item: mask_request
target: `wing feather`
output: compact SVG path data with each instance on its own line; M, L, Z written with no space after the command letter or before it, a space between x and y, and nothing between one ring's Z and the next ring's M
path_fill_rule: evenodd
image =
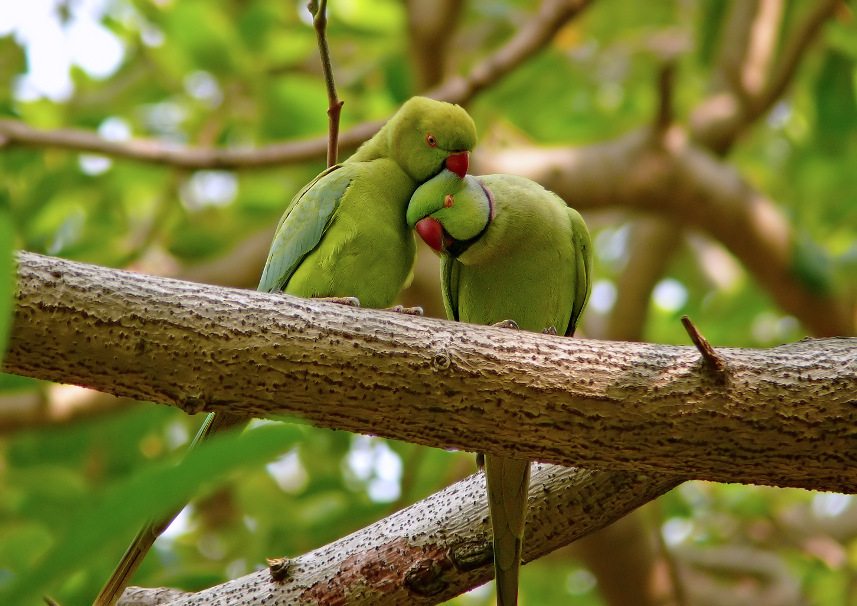
M459 282L459 276L461 267L461 263L452 257L444 256L441 261L441 283L444 307L446 312L447 318L457 321L459 320L458 298Z
M570 321L565 336L573 336L579 319L588 299L592 287L591 280L592 245L588 229L581 215L574 209L568 207L568 213L572 229L572 244L575 257L574 262L576 266L574 300L572 306Z
M259 284L258 290L265 292L283 290L291 277L304 258L319 244L355 175L354 168L337 165L323 172L307 185L293 198L279 222Z

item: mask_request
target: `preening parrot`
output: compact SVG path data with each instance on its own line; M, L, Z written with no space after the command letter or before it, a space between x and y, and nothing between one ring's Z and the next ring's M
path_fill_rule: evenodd
M389 307L411 276L415 257L414 235L404 219L407 205L417 187L444 169L463 178L468 169L469 153L476 145L476 127L465 110L459 106L422 97L414 97L407 101L373 138L367 141L347 160L324 171L308 184L292 199L278 225L258 289L265 292L279 291L303 297L357 298L362 305L377 308ZM171 514L150 522L142 528L95 602L95 606L113 606L152 544L179 512ZM248 418L226 413L211 413L194 440L195 444L209 435L245 426Z
M448 169L416 189L408 208L407 221L430 247L441 255L441 279L444 304L448 318L477 324L498 324L511 320L524 330L548 332L572 336L591 290L592 247L589 232L580 214L567 206L562 199L533 181L514 175L459 176ZM510 606L517 603L518 579L526 514L530 461L485 454L485 469L493 536L497 605Z

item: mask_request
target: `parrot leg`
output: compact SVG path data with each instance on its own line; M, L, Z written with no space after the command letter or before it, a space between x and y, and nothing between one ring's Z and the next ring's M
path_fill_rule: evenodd
M401 305L396 305L385 309L388 311L410 315L423 316L424 313L423 308L417 306L415 307L405 307Z
M542 331L542 334L554 335L555 336L558 334L556 329L554 326L550 326Z

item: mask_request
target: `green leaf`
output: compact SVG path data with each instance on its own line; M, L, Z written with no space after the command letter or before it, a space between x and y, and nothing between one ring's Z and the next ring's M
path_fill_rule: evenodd
M187 454L180 462L170 460L144 470L95 498L68 526L69 531L34 567L18 576L7 586L0 590L0 603L7 604L37 603L43 593L52 591L64 579L75 572L84 569L115 536L125 534L130 539L144 521L184 503L205 487L212 485L234 471L267 462L292 447L301 434L300 429L292 425L272 423L234 435L224 436L207 441Z

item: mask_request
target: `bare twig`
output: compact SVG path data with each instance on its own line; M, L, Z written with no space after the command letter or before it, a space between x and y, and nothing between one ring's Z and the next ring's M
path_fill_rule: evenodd
M76 152L86 152L150 163L161 164L190 169L255 169L299 163L324 157L328 142L327 136L295 141L291 141L254 148L223 148L181 147L153 140L140 139L122 142L106 141L90 130L65 128L52 130L39 130L17 120L0 119L0 140L5 139L5 146L21 146L65 149ZM363 122L339 135L339 146L352 149L376 133L384 121Z
M710 90L715 95L726 91L740 97L742 93L742 75L751 39L753 26L758 12L760 0L744 0L729 3L720 33L719 48L715 61L716 65L711 77Z
M682 577L681 571L675 557L667 545L661 530L663 523L663 515L662 502L658 501L652 504L648 509L656 512L657 518L655 526L656 530L652 533L655 537L658 551L666 567L670 582L672 592L675 602L675 606L690 606L684 581Z
M327 167L334 166L338 160L338 140L341 109L343 101L338 98L330 57L329 47L327 42L326 29L327 22L326 11L327 0L312 0L308 5L308 9L314 15L313 22L317 37L323 73L329 102L329 107L327 111L329 119L328 141L327 148Z

